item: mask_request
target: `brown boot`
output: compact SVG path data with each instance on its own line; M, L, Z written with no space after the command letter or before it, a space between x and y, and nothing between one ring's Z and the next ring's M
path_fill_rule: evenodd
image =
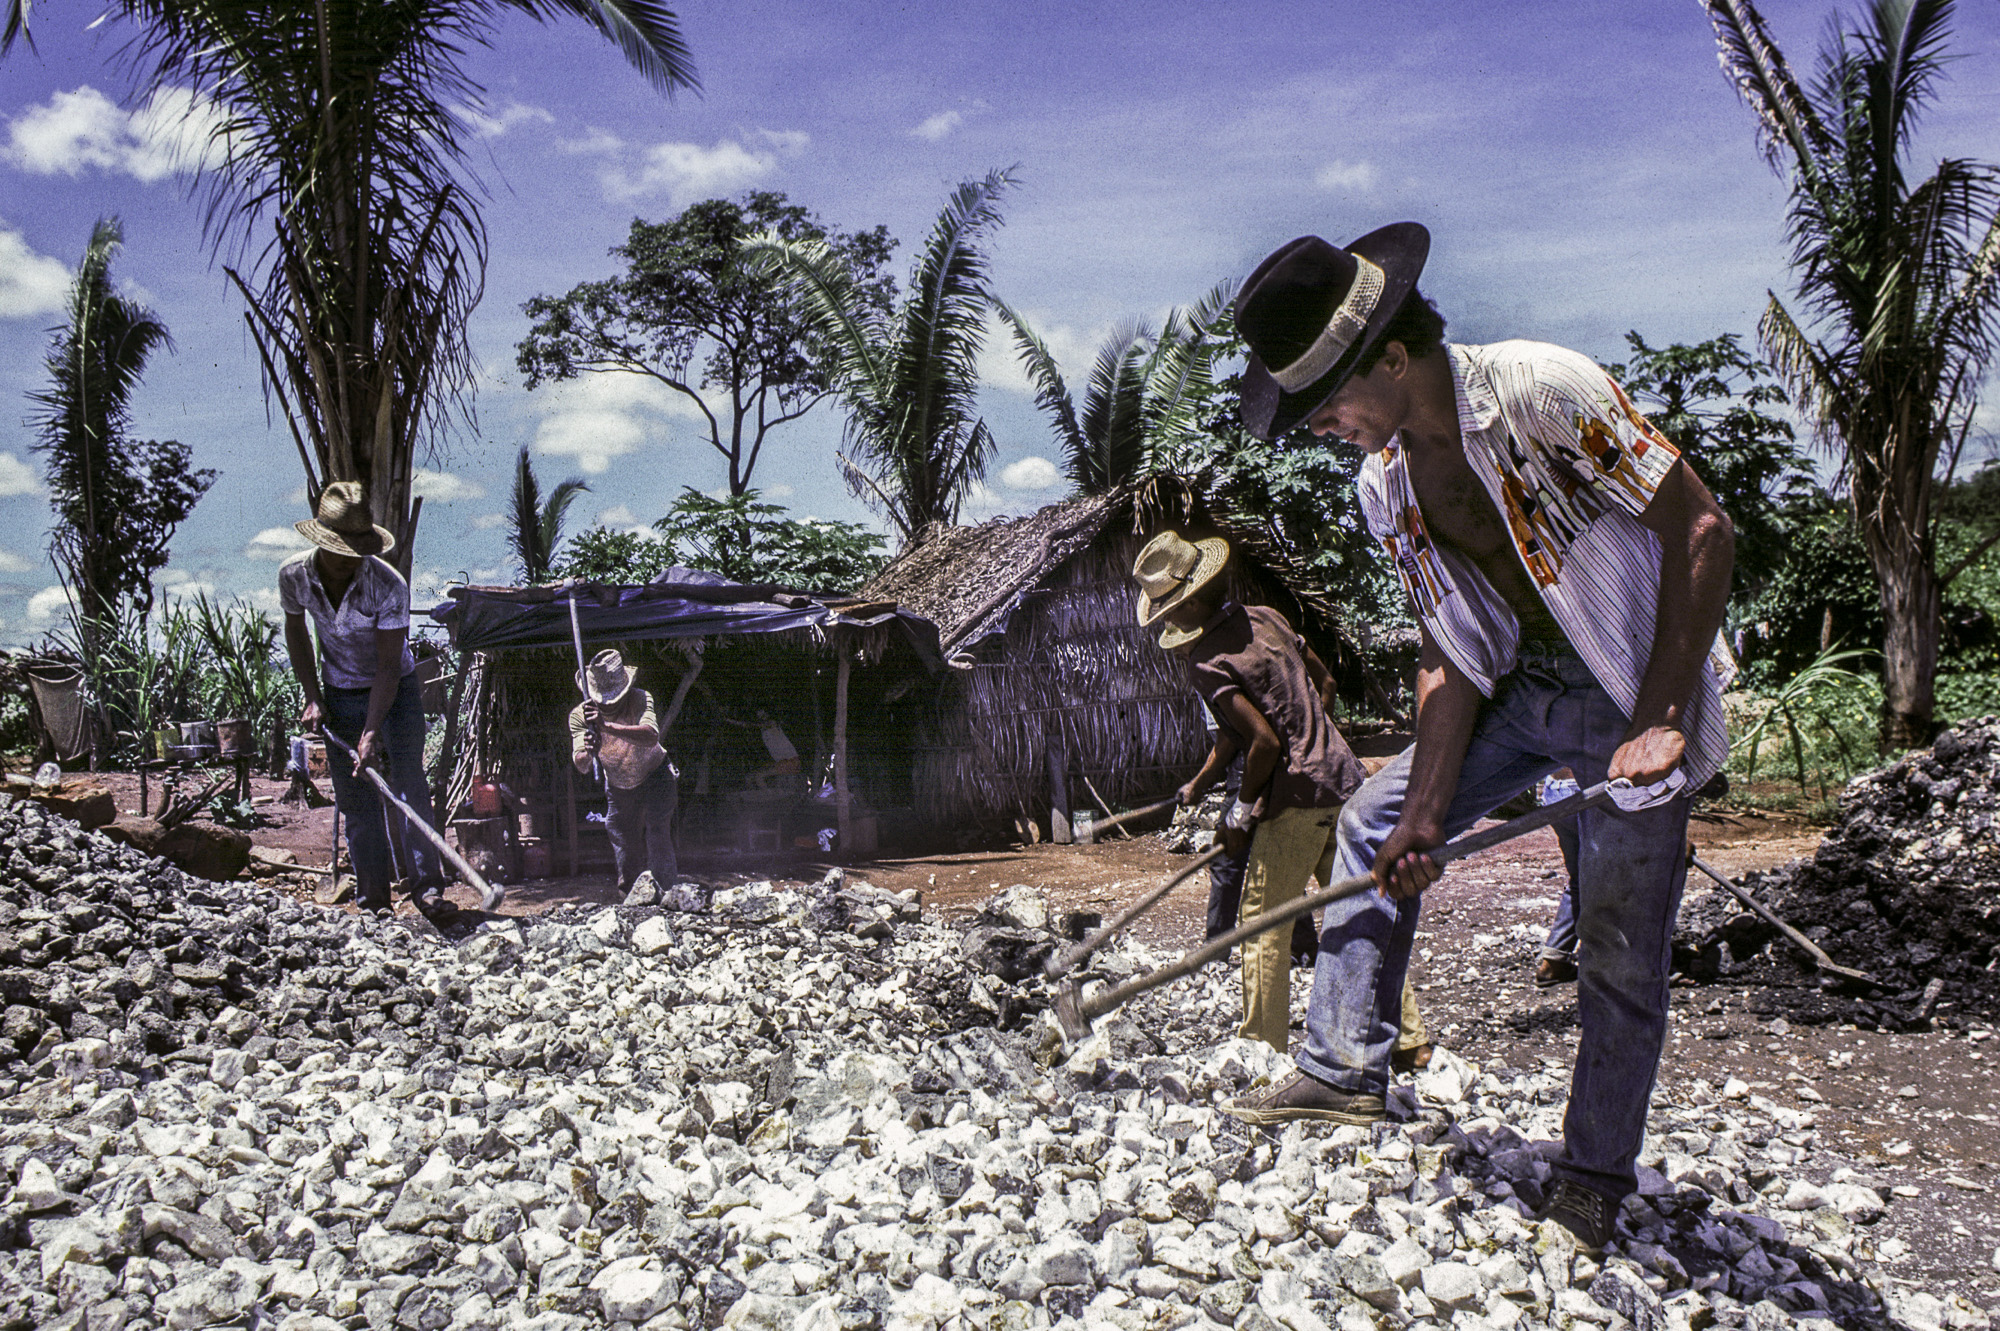
M1406 1049L1400 1048L1392 1050L1390 1064L1393 1071L1413 1073L1421 1071L1428 1066L1431 1061L1435 1046L1431 1041L1421 1045Z
M1377 1095L1344 1092L1300 1071L1294 1071L1289 1077L1273 1085L1225 1103L1225 1111L1252 1125L1273 1125L1296 1121L1323 1121L1364 1126L1385 1119L1384 1099Z
M1535 986L1544 989L1576 982L1578 973L1576 964L1572 959L1544 957L1537 966L1533 979Z

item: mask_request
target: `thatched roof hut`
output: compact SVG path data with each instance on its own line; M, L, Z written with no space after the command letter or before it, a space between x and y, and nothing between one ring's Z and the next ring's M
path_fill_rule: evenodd
M935 828L985 829L1038 823L1063 840L1070 808L1122 809L1165 797L1196 770L1209 747L1203 707L1183 658L1167 652L1137 623L1129 571L1143 542L1140 508L1131 489L1061 501L1030 515L967 527L933 525L857 594L870 602L892 602L935 623L940 651L954 668L933 688L915 727L911 788L919 821ZM1330 605L1295 590L1255 538L1211 517L1205 525L1231 534L1236 552L1225 575L1233 598L1280 609L1335 668L1355 671L1359 658L1341 645Z

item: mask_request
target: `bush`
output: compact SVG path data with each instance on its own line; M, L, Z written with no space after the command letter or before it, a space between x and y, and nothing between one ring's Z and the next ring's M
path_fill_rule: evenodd
M1815 788L1821 805L1851 777L1877 763L1875 719L1883 697L1878 679L1846 668L1872 655L1859 649L1825 651L1775 691L1733 693L1726 702L1733 739L1729 764L1732 779L1746 785L1755 781L1760 769L1795 781L1801 799L1809 798Z

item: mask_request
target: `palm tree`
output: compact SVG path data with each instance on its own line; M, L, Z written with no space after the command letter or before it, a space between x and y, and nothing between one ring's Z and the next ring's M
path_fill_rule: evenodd
M455 406L465 407L474 369L465 327L483 285L486 240L465 158L460 106L477 105L483 91L464 69L467 53L490 44L498 24L509 15L581 19L618 44L628 60L664 92L697 86L675 15L657 0L326 0L273 5L266 0L113 0L112 12L140 26L131 54L150 85L186 84L222 113L212 138L224 161L208 173L207 230L218 253L252 254L248 273L225 269L248 303L246 319L262 358L266 388L283 410L306 473L309 500L331 479L363 481L376 520L398 535L397 553L407 573L417 515L409 493L415 451L436 439ZM26 33L31 0L0 0L6 7L0 54Z
M1233 282L1214 287L1193 308L1172 310L1157 337L1143 322L1134 321L1116 328L1099 349L1079 413L1070 389L1047 346L1018 313L1002 303L998 314L1014 333L1019 354L1037 388L1037 402L1050 416L1072 483L1084 494L1101 494L1161 469L1179 443L1198 428L1202 390L1209 384L1214 345L1208 334L1233 297Z
M964 494L983 477L995 447L990 431L975 412L987 312L996 304L987 286L987 260L980 243L1002 224L997 200L1016 180L1011 168L962 184L945 205L917 258L903 303L885 316L849 267L821 240L788 241L768 231L745 242L746 261L787 277L816 335L833 350L830 377L848 412L844 433L847 450L836 457L851 490L885 512L907 544L931 521L955 522Z
M508 522L510 543L521 565L525 584L533 585L549 581L556 548L560 542L565 513L577 496L591 488L578 476L563 480L544 500L530 460L529 448L524 445L519 451Z
M130 398L153 351L171 344L167 328L152 312L114 289L108 269L123 240L122 225L114 216L97 222L70 290L66 322L56 330L46 363L50 386L29 396L38 409L29 421L38 433L32 448L46 459L48 485L58 521L50 536L50 554L72 588L80 634L88 648L128 601L137 607L142 626L153 605L152 575L167 563L167 540L214 480L214 471L191 469L188 449L177 442L129 441Z
M1821 50L1815 80L1801 87L1750 0L1704 0L1717 34L1723 66L1759 119L1764 156L1793 186L1788 226L1800 299L1822 336L1809 335L1773 293L1758 329L1765 350L1810 418L1818 443L1838 461L1860 536L1879 581L1885 622L1882 739L1885 748L1928 744L1932 734L1940 609L1945 580L1937 574L1932 501L1940 469L1948 478L1972 420L1978 385L1991 352L2000 263L2000 174L1991 163L1943 159L1929 177L1915 184L1904 173L1915 125L1944 70L1953 0L1874 0L1859 26L1835 31Z

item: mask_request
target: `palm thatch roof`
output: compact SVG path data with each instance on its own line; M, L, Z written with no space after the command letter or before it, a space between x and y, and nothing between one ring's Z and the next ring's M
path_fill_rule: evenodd
M996 519L976 526L930 525L879 575L856 594L865 601L891 602L936 624L941 654L949 656L1004 630L1013 608L1048 574L1092 542L1114 517L1131 511L1132 491L1121 490L1093 496L1080 496L1052 504L1024 517Z

